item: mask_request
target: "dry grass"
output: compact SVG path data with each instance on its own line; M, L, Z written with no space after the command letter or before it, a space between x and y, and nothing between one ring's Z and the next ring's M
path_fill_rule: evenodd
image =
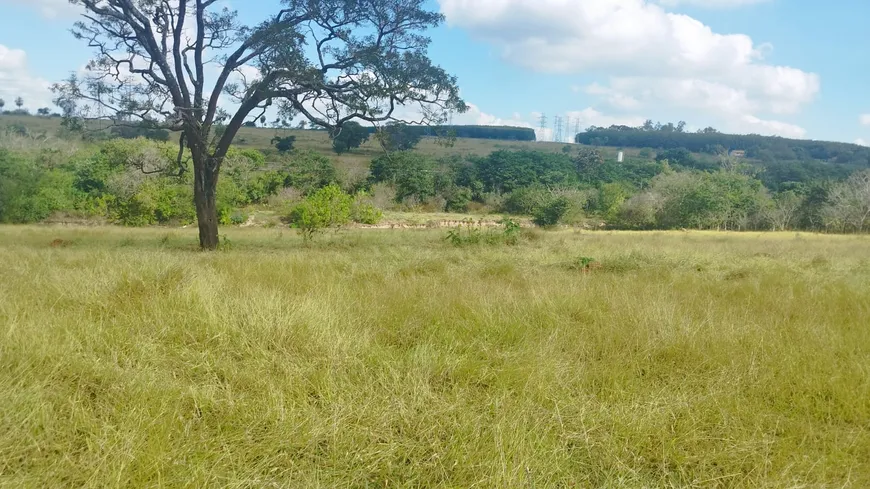
M516 247L452 247L443 241L444 231L350 231L328 236L308 247L287 229L228 229L224 252L196 253L193 230L95 228L1 227L0 236L0 382L0 487L517 487L870 487L870 327L870 240L864 237L694 233L542 233ZM581 257L595 258L601 267L582 274L575 265Z

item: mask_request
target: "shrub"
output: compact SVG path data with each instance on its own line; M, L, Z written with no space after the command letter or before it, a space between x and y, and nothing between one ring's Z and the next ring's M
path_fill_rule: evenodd
M229 217L230 224L235 225L241 225L247 222L248 218L248 214L241 210L235 210Z
M280 153L285 153L293 150L296 138L295 136L291 136L281 137L276 136L270 141Z
M299 190L305 195L311 194L322 188L332 184L338 183L338 175L335 167L330 159L313 151L294 151L289 162L283 170L286 175L284 185L286 187L293 187Z
M382 211L373 204L367 194L363 192L358 192L355 197L351 213L351 220L360 224L375 225L379 223L383 217Z
M570 201L564 197L557 197L535 211L533 215L533 221L536 225L544 227L554 226L558 224L570 209Z
M500 230L490 230L484 231L479 227L472 225L456 227L448 231L445 240L456 246L474 245L484 243L490 245L507 245L512 246L518 244L522 235L520 225L516 222L509 219L501 221L502 227Z
M444 193L445 201L445 210L449 212L458 212L463 213L468 211L469 204L471 203L473 194L471 189L467 187L450 186Z
M552 193L542 186L536 185L517 189L506 197L502 205L502 210L507 213L517 215L533 215L542 207L553 199Z
M332 184L321 189L293 208L288 218L291 224L297 228L306 241L311 240L317 233L329 228L342 226L350 221L353 204L353 198L336 185Z

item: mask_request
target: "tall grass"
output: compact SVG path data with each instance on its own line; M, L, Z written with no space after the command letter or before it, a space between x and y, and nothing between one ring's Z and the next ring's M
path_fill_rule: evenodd
M1 227L0 246L0 486L9 487L603 487L870 487L870 240L863 237L693 233L547 233L513 247L453 247L443 241L443 231L349 231L306 246L288 230L227 230L225 252L195 253L195 231ZM595 258L602 266L583 272L575 264L580 257Z

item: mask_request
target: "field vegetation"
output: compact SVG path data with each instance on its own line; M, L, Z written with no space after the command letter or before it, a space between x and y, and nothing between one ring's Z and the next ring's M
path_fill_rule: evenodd
M0 257L5 265L0 282L0 487L867 487L870 483L870 328L870 242L866 237L758 233L522 231L517 241L450 242L442 231L345 230L306 244L298 235L279 229L229 229L220 253L198 253L195 230L9 226L0 228Z
M481 219L506 214L544 226L567 225L590 228L633 229L801 230L846 233L870 230L870 168L862 151L848 153L854 145L820 145L817 151L840 151L837 161L806 160L791 173L780 173L770 161L665 148L624 150L625 161L616 161L617 148L487 139L424 138L392 125L386 134L332 141L326 131L244 127L226 156L225 175L218 181L216 207L221 225L276 225L283 222L300 227L298 207L318 189L336 184L348 198L373 209L362 223L377 224L382 213L471 213ZM192 184L194 174L189 165L178 167L176 144L133 136L155 137L151 128L132 134L98 133L85 140L58 127L58 118L5 115L0 120L8 123L0 139L0 222L108 222L126 225L190 225L195 219ZM677 136L662 131L615 131L669 141ZM727 139L728 135L704 133L678 136ZM750 140L780 144L778 138L754 138ZM609 134L600 129L590 134Z

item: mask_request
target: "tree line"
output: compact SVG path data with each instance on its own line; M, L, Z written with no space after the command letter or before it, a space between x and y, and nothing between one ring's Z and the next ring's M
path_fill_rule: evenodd
M767 186L750 165L722 157L717 167L699 169L669 161L667 152L648 157L632 156L620 164L592 148L580 147L561 153L527 150L497 150L486 156L447 156L439 158L410 151L389 151L371 161L368 176L343 179L328 156L296 149L267 156L257 150L230 147L215 198L218 218L223 225L244 223L252 206L268 206L287 218L287 223L311 227L313 223L335 220L315 203L341 201L343 209L357 209L361 222L369 222L382 210L400 210L499 213L533 217L538 224L601 225L614 229L651 229L804 230L834 232L870 232L870 170L864 169L840 179L819 180L777 189ZM183 171L178 172L177 145L142 138L99 141L79 150L70 149L74 143L37 136L10 134L3 136L14 144L0 145L0 222L20 223L37 222L59 215L85 219L97 219L130 226L191 223L196 221L190 161L182 161ZM328 186L334 187L322 195L317 192Z
M460 138L479 139L489 139L513 141L536 141L536 136L535 131L530 128L526 128L506 126L449 125L437 125L433 126L417 125L406 125L406 130L416 135L423 137L442 137L447 136ZM376 133L379 129L371 126L368 130L370 134Z
M591 127L586 131L575 136L575 143L596 146L611 146L625 148L650 148L664 150L683 148L690 152L716 155L735 150L745 151L745 156L765 163L788 162L798 161L803 162L814 161L834 165L842 165L856 169L870 167L870 148L854 144L835 142L791 139L773 136L725 134L713 128L706 128L693 133L684 131L685 123L654 124L649 121L642 126L634 127L627 126Z

